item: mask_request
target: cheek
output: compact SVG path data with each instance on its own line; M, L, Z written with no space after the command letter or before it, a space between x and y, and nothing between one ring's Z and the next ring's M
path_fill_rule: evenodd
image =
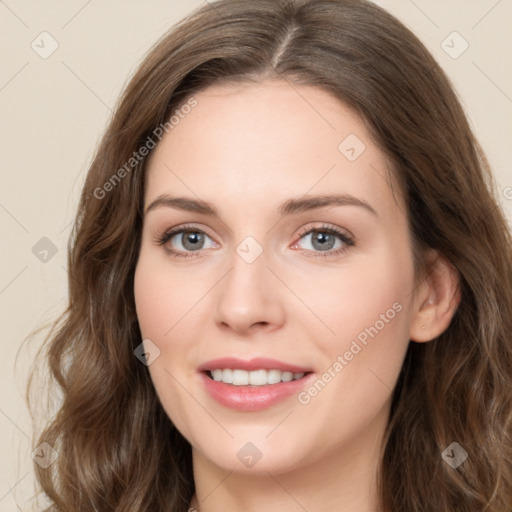
M379 260L369 258L357 264L318 275L314 279L303 277L297 281L295 290L325 327L320 338L316 337L319 343L336 351L346 347L361 333L360 339L364 342L364 337L378 330L380 338L385 338L384 334L404 332L404 325L407 321L406 315L402 313L405 309L405 304L413 284L413 270L412 263L395 261L384 257Z
M143 339L148 339L160 349L160 356L148 367L158 392L166 389L165 394L173 395L170 391L176 384L172 377L180 379L194 372L200 349L199 343L191 343L190 339L199 340L201 330L205 325L205 319L210 312L205 310L205 297L211 284L208 279L191 279L189 272L170 268L169 262L153 251L141 251L134 277L134 293L137 317L141 333Z
M154 258L141 252L141 256L137 265L134 278L134 292L137 316L143 340L148 339L157 346L160 351L159 355L148 367L153 384L160 401L169 418L180 431L187 431L187 426L194 420L190 415L194 408L183 391L179 383L186 380L188 371L186 358L187 352L183 349L187 338L180 332L187 323L179 321L190 307L186 305L193 299L187 296L187 289L181 282L177 283L173 276L165 272Z
M344 410L355 410L362 404L366 404L370 410L380 406L390 394L396 383L409 342L409 322L408 303L414 280L413 262L406 259L398 261L390 251L389 258L384 257L370 267L356 269L338 284L344 287L338 309L330 318L336 335L327 350L331 364L335 362L339 363L336 368L339 372L338 389L352 389L351 393L343 397L342 401L346 401Z
M405 249L400 260L391 249L381 250L379 257L365 258L359 262L323 278L315 279L315 288L309 288L307 303L327 327L313 337L317 348L323 353L323 372L315 389L307 390L303 397L304 403L315 402L315 407L326 415L331 415L336 418L335 424L346 420L347 411L354 412L354 422L370 421L370 417L388 400L397 380L409 342L409 320L408 303L414 280L413 260L408 258ZM301 293L306 293L307 284L304 278Z
M168 293L162 294L162 277L153 269L145 263L143 258L137 266L135 273L134 284L134 292L137 316L142 335L145 338L154 339L158 338L165 328L163 324L166 310L168 310L170 297Z
M187 277L182 272L178 274L169 271L169 266L162 263L163 259L142 250L135 272L134 281L134 293L137 315L141 332L144 337L157 340L167 338L166 334L173 326L187 311L197 298L193 286L187 286Z

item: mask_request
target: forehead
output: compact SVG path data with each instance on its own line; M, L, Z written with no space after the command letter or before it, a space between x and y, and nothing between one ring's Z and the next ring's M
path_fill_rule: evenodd
M228 202L235 201L243 193L243 205L261 208L271 203L271 198L280 203L290 196L303 195L307 193L324 194L337 192L363 196L389 214L393 214L393 199L388 182L389 162L371 139L362 119L347 106L326 91L316 87L292 85L282 81L255 83L234 86L214 85L192 97L197 103L164 137L154 150L147 167L146 204L161 193L192 194L214 201L217 196Z

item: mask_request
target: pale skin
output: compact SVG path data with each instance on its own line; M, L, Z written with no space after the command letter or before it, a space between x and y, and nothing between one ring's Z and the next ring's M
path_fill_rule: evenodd
M141 250L135 273L135 297L141 333L159 348L160 356L148 367L158 395L168 416L192 446L196 493L190 505L203 512L234 510L280 512L339 510L346 512L378 512L376 477L382 438L388 419L392 395L409 342L428 342L446 330L458 305L457 272L435 250L426 254L431 265L428 279L416 279L405 204L400 196L394 197L386 177L388 161L371 139L361 119L337 99L320 89L268 81L240 86L214 86L194 96L198 104L156 147L147 166L144 208L164 194L209 202L218 216L161 205L145 212ZM300 404L296 395L263 411L241 412L215 402L204 389L197 366L216 357L233 356L243 359L267 357L313 368L319 378L350 347L353 340L397 303L402 308L308 404ZM288 200L330 195L345 195L369 205L337 204L281 215L278 208ZM351 162L337 147L351 133L367 146L357 159ZM157 236L186 224L189 232L205 234L201 242L191 246L183 231L159 246ZM250 264L235 249L250 235L264 251ZM250 468L241 463L236 453L250 441L261 451L261 459ZM352 246L336 235L331 249L317 243L326 225L354 239ZM172 256L165 248L185 253L191 257Z

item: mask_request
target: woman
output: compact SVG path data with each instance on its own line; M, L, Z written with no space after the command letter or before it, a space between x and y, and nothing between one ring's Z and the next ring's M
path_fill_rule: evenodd
M69 251L69 307L48 341L49 366L62 394L61 408L38 439L53 445L59 456L47 469L36 466L39 481L56 510L97 511L339 510L350 511L507 511L512 503L511 380L512 281L511 236L494 194L489 167L446 76L416 37L384 10L364 0L220 1L200 8L171 31L151 51L127 86L88 173Z

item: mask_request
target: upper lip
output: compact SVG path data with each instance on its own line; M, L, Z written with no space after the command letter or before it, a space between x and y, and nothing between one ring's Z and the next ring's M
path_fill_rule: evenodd
M268 369L266 370L276 369L284 372L286 371L294 373L305 373L313 371L309 368L300 366L273 359L260 357L247 360L240 359L232 357L224 357L208 361L199 366L198 370L203 372L218 369L240 369L248 371L252 371L262 369Z

